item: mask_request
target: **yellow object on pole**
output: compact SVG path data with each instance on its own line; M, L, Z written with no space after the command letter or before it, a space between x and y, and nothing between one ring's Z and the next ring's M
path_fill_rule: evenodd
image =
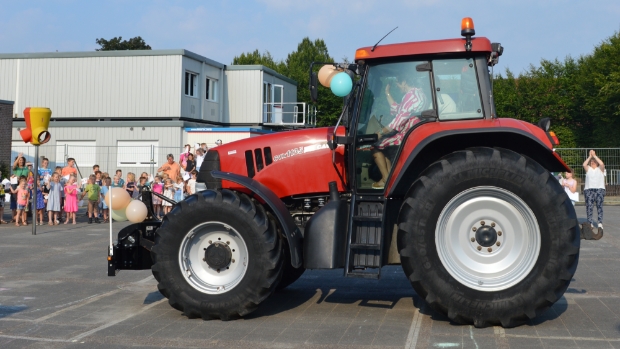
M19 132L24 142L36 145L45 144L51 139L51 135L48 130L49 124L51 118L52 112L49 108L35 107L29 107L24 109L24 120L27 126Z

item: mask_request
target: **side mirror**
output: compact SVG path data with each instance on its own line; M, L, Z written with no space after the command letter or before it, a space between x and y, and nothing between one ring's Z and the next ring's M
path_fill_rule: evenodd
M318 92L317 88L318 82L318 78L316 73L312 72L310 78L310 87L309 85L310 91L310 95L312 102L316 103L318 99Z

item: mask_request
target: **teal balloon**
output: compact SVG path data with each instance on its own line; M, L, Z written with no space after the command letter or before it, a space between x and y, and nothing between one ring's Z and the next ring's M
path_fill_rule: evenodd
M337 74L332 78L330 87L332 92L338 97L342 97L346 96L351 92L353 84L351 77L345 72L342 72Z
M123 221L127 221L128 219L126 215L126 208L122 208L124 209L116 210L111 210L111 218L115 221L121 222Z

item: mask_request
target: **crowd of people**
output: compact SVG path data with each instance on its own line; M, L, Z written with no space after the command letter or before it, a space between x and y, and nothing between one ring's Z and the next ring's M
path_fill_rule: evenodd
M157 173L151 174L143 171L138 178L130 171L123 179L122 169L116 169L114 176L100 170L99 165L93 165L92 174L78 183L78 172L75 165L75 159L68 158L66 167L58 166L54 169L49 168L49 160L43 156L38 171L38 179L36 184L32 164L27 162L22 153L18 154L13 164L11 176L3 180L0 186L0 224L13 224L20 226L28 226L27 212L31 210L33 201L36 201L36 212L32 213L33 224L41 225L76 224L76 214L81 205L87 206L88 223L108 222L112 214L105 201L105 196L111 187L121 187L135 200L146 190L151 196L156 217L161 217L171 211L174 202L182 201L186 196L196 193L196 178L208 149L206 143L196 144L193 154L190 145L186 144L176 163L174 154L167 154L167 162L157 169ZM11 220L7 223L4 219L5 195L10 195ZM216 145L222 145L221 140L217 140Z

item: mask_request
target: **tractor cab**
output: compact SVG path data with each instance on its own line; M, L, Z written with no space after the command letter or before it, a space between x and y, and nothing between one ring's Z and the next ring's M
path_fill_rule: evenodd
M347 145L350 153L349 189L362 193L384 193L405 141L413 130L428 122L489 120L496 117L494 108L489 68L495 65L503 52L503 47L498 43L492 43L486 38L472 38L475 33L472 19L464 17L461 28L462 39L455 39L415 42L368 47L357 50L354 64L327 64L316 74L311 71L310 86L311 94L316 101L317 82L331 89L338 95L346 95L345 106L338 124L345 127L345 136L334 135L331 147L335 148L339 144ZM330 84L335 75L355 76L355 82L351 83L351 91L342 91L340 79L335 90Z

